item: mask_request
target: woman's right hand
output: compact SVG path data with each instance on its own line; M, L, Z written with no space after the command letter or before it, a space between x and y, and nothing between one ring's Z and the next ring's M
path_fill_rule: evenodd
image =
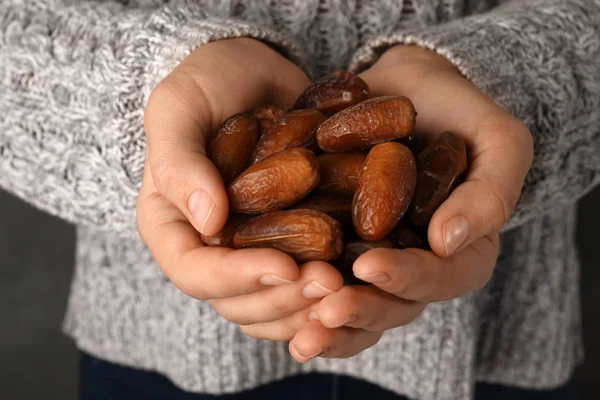
M147 148L144 176L137 203L137 224L140 235L165 275L184 293L199 300L208 300L223 317L242 326L277 320L309 306L322 297L342 287L342 278L335 268L325 262L312 262L299 267L290 256L273 249L250 249L238 250L203 246L199 233L210 235L217 233L225 224L228 214L228 201L223 181L215 167L206 156L206 146L211 134L226 117L266 104L272 104L288 109L310 81L295 65L263 43L252 39L241 38L213 42L197 48L166 78L152 91L145 113ZM264 337L277 339L277 334L266 332Z

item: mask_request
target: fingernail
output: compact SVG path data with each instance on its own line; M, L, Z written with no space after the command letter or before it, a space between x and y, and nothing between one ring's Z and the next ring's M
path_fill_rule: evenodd
M337 326L338 327L345 326L354 322L357 320L357 316L353 315L350 315L346 320Z
M302 357L308 358L308 360L312 360L312 359L317 357L320 356L324 355L328 352L328 348L323 348L325 349L322 349L317 353L311 356L305 356L301 354L298 352Z
M308 318L311 322L313 320L317 320L319 319L317 314L316 311L312 311L311 313L310 311Z
M294 283L292 281L284 279L274 275L269 274L262 276L259 280L259 281L262 285L273 286L290 283Z
M449 255L453 254L465 241L469 234L469 226L467 220L461 216L456 216L446 222L443 228L443 237L446 254Z
M321 356L326 355L328 351L328 348L325 348L323 349L316 355L311 358L313 358Z
M211 196L206 191L199 189L192 193L188 201L188 206L195 226L199 227L200 233L204 233L205 226L209 220L216 205Z
M318 298L323 297L334 292L326 288L317 282L316 281L312 281L303 288L302 293L304 297L309 298Z
M363 276L356 276L360 279L374 284L383 284L388 282L391 281L391 277L388 275L384 273L376 273L371 275Z

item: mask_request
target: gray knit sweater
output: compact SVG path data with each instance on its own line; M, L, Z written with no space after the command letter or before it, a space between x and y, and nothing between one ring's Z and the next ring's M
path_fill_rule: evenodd
M549 388L564 383L583 356L579 334L578 265L574 244L575 202L600 181L600 0L416 0L410 1L376 0L195 0L166 2L157 0L84 1L78 0L0 0L0 186L38 207L78 225L77 267L64 328L82 349L111 361L163 373L184 389L198 392L221 393L243 390L290 375L314 370L350 374L420 400L469 400L476 380L534 388ZM214 40L246 35L276 45L287 57L305 67L314 78L338 67L367 68L389 45L412 42L444 54L493 99L528 124L535 138L535 159L515 213L503 231L501 255L493 279L484 290L455 300L433 304L413 324L387 332L379 344L348 360L317 359L301 366L288 355L286 344L251 339L204 303L186 297L164 278L135 231L135 202L143 167L145 144L142 121L145 101L152 88L195 47Z

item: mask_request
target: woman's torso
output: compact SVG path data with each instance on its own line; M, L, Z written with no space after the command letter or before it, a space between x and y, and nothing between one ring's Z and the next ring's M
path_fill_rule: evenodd
M431 305L417 321L407 327L389 331L378 345L349 360L318 360L299 366L287 353L287 344L253 340L247 337L234 325L224 320L207 304L186 297L167 280L153 262L150 254L139 240L125 240L84 228L79 228L77 266L65 327L83 349L102 358L140 368L158 370L187 390L216 393L240 390L304 371L317 370L349 374L369 380L395 391L423 399L463 399L471 393L472 384L477 378L518 385L551 385L564 379L578 354L577 273L573 242L574 207L566 206L554 215L534 220L503 237L503 255L492 283L483 292L446 302ZM242 19L280 32L293 38L305 53L310 71L315 77L347 65L355 51L367 40L405 28L437 24L491 8L500 1L486 0L421 0L403 1L301 0L267 1L199 0L214 17ZM129 1L128 7L155 7L163 1Z

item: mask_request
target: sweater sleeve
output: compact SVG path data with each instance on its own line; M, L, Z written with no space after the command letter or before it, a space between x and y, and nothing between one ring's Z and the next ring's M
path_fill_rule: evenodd
M121 234L135 235L135 205L142 174L145 154L145 138L143 128L143 115L145 103L153 87L196 47L210 41L238 37L249 37L264 41L298 64L302 65L298 47L275 32L235 20L224 20L215 17L211 10L191 2L177 0L154 8L130 8L115 2L99 2L68 0L0 0L0 127L0 187L44 210L74 223L91 226Z
M502 230L508 230L559 205L576 201L600 182L600 0L515 0L507 2L487 13L475 15L437 26L404 30L368 41L355 55L350 69L357 71L367 68L389 47L398 44L415 44L432 50L444 56L456 65L462 73L501 106L526 123L533 134L535 148L534 163L528 175L519 201L510 219Z

